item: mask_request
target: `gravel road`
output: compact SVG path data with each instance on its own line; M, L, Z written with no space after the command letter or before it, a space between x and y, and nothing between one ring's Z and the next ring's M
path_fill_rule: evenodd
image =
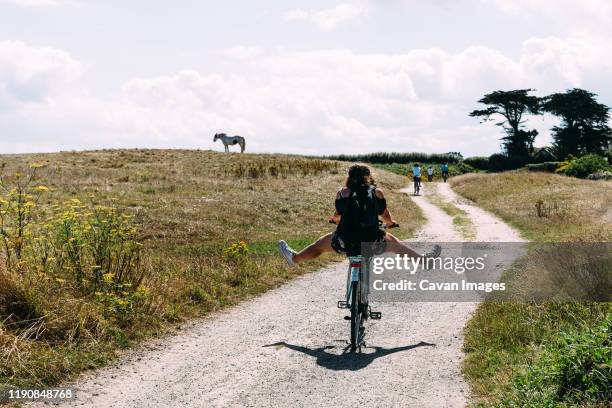
M380 303L375 309L382 312L383 319L367 323L367 347L359 354L347 353L348 322L342 319L346 312L336 308L336 301L343 297L347 264L343 262L296 279L279 288L209 318L193 322L175 336L155 340L126 355L118 365L85 374L73 386L77 391L77 399L61 406L110 407L305 407L322 406L345 407L463 407L469 397L469 390L460 373L462 354L462 329L476 307L476 303ZM436 194L466 211L473 222L478 241L521 241L519 234L498 219L455 195L447 184L429 183L424 185L424 196L412 197L430 220L414 239L424 241L461 241L460 235L454 230L452 218L426 199L429 194ZM500 265L499 273L507 265Z

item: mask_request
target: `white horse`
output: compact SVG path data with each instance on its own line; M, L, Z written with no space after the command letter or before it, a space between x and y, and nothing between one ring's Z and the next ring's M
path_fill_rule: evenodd
M236 144L240 145L241 153L243 153L245 149L245 138L241 136L228 136L224 133L220 133L214 135L213 143L220 139L224 145L225 149L225 152L229 152L229 145L236 145Z

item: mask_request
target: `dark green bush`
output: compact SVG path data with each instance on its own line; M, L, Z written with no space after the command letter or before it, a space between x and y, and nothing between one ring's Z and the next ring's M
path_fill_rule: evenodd
M560 162L545 162L541 163L536 163L528 164L527 163L526 168L530 171L549 172L554 173L558 166L559 166Z
M477 169L469 164L464 162L459 162L457 165L453 166L458 174L464 174L477 172ZM449 171L450 173L450 169L449 167Z
M488 169L491 171L495 172L499 172L507 169L507 165L508 157L500 153L496 153L489 156L489 160Z
M465 159L464 159L463 163L467 164L478 170L488 170L489 168L489 158L485 156L475 156L473 157L469 157Z
M533 161L537 163L552 162L560 160L555 153L554 149L551 147L543 147L541 148L536 148L533 155Z
M612 171L612 169L604 157L593 154L583 156L571 162L566 168L564 172L566 175L581 178L586 178L588 175L602 171Z
M533 365L519 372L515 377L512 384L513 392L509 400L503 402L503 406L553 407L560 406L585 406L593 404L600 404L604 407L612 398L612 338L610 332L612 328L612 319L608 318L599 325L593 328L586 327L563 333L550 345L543 349Z
M497 172L517 169L523 167L528 163L532 162L532 157L522 157L516 156L512 157L499 153L489 156L489 171Z
M611 149L606 150L603 155L607 160L609 164L612 164L612 148L609 148Z
M421 164L425 163L429 164L438 163L457 163L463 158L457 153L431 154L415 152L406 153L384 152L378 152L376 153L372 153L357 155L338 155L326 156L325 159L342 161L359 162L363 162L377 164L384 164L399 163L404 164L417 162Z

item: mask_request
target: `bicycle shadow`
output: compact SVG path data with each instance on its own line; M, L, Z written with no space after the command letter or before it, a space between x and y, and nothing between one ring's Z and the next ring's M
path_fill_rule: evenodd
M356 371L365 368L377 359L392 354L420 347L434 347L437 345L421 341L417 344L391 348L377 347L368 347L364 350L374 349L374 353L352 353L348 352L350 345L345 348L341 354L336 354L326 351L337 347L333 346L327 346L316 348L311 348L290 344L285 342L281 342L265 345L263 347L283 346L315 358L318 365L327 369L337 371L345 371L343 370Z

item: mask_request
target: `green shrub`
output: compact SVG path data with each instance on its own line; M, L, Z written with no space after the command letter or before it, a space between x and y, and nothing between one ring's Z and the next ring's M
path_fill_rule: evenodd
M477 156L473 157L469 157L465 159L464 159L463 163L467 164L478 170L489 170L489 158L485 156Z
M542 407L570 406L592 404L605 404L612 400L612 339L610 331L612 327L612 319L608 318L599 325L593 328L584 327L560 334L556 341L542 350L533 365L520 371L514 378L512 384L512 392L510 398L502 403L502 406L519 406Z
M612 164L612 148L608 148L603 154L603 155L607 160L609 164Z
M21 267L24 249L32 238L31 225L35 219L35 211L42 194L48 191L47 187L37 183L36 171L43 166L36 164L32 164L28 172L17 172L8 177L3 175L0 178L0 231L1 251L7 268Z
M562 167L564 174L575 177L581 178L585 178L589 175L601 171L611 171L612 169L605 158L594 154L590 154L570 161L567 165Z
M497 153L489 156L489 171L497 172L517 169L522 167L533 160L529 157L511 157L501 153Z
M536 148L533 155L533 161L536 163L540 163L558 161L558 158L554 151L554 148L550 147L543 147L541 148Z
M457 165L453 166L458 174L464 174L477 172L477 169L470 165L470 164L463 162L459 162ZM449 174L451 169L449 167Z
M249 252L249 248L245 241L238 241L240 242L233 243L222 251L225 259L232 262L238 262L244 260L248 256Z
M544 162L542 163L537 163L527 164L526 167L529 171L534 171L547 172L554 173L559 165L561 163L559 162Z
M138 240L138 233L135 227L132 216L123 213L113 206L91 205L82 204L79 199L73 199L65 203L51 207L51 213L45 224L36 226L36 237L32 239L29 248L29 260L32 268L42 273L62 278L70 277L82 289L89 293L111 291L116 293L131 292L135 291L148 273L148 264L143 260L142 245Z

